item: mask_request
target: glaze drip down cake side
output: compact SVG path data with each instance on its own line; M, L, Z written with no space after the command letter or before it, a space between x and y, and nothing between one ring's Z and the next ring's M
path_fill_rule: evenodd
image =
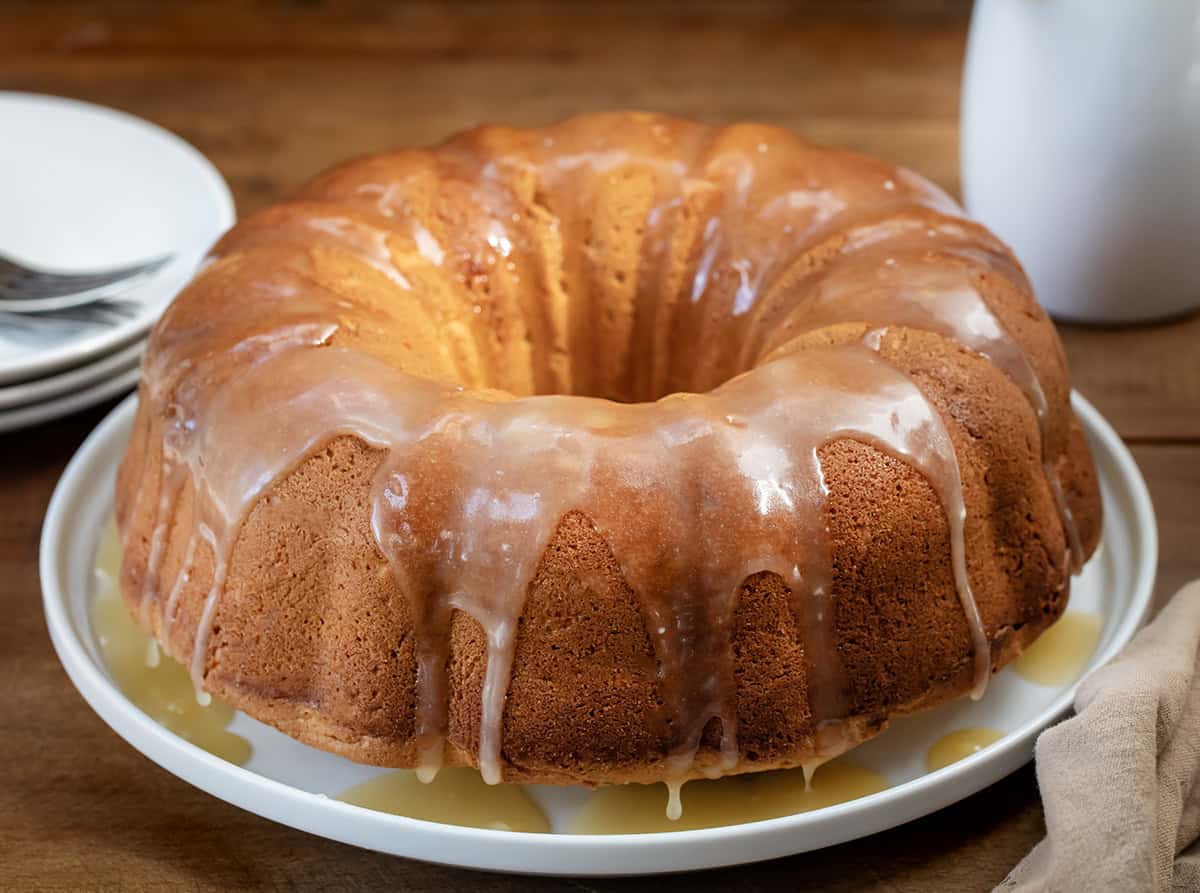
M311 745L384 767L478 766L487 781L599 784L682 780L818 763L883 730L890 718L983 690L989 675L1018 655L1065 610L1070 577L1097 545L1101 510L1094 467L1072 410L1063 349L1011 252L931 184L904 170L751 123L716 128L644 113L578 116L541 130L481 127L431 149L400 151L347 163L233 228L155 328L146 354L137 420L116 488L124 598L134 615L205 691Z

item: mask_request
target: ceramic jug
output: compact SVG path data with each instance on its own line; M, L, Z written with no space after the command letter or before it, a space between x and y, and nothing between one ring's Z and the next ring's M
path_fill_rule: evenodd
M1200 307L1200 0L977 0L971 24L963 83L961 152L964 197L968 211L1010 244L1028 271L1040 301L1058 319L1100 323L1140 322L1177 316Z

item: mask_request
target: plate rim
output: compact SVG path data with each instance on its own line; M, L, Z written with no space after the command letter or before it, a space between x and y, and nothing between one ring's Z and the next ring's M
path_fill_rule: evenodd
M0 90L0 108L7 102L49 105L97 114L130 126L169 144L192 162L196 169L196 184L212 199L217 222L222 229L214 235L214 240L236 222L236 205L227 182L212 161L182 137L161 125L123 110L70 97L19 90ZM34 381L51 373L90 362L99 357L125 347L148 331L169 302L164 300L152 308L153 312L143 313L120 325L103 329L42 352L23 363L6 368L0 360L0 385L12 385ZM169 263L165 270L170 270L174 265Z
M113 374L76 391L54 397L42 402L14 407L0 412L0 434L17 431L70 415L103 402L136 387L141 377L140 358L126 368L121 369Z
M122 738L163 768L213 796L281 824L359 847L451 866L529 874L585 876L644 875L736 865L789 855L856 839L922 817L984 789L1032 759L1035 736L1070 710L1079 681L1072 684L1034 717L990 747L943 768L863 798L814 811L733 826L643 834L585 835L499 831L442 824L369 810L295 788L224 761L176 737L129 702L93 660L69 617L68 592L58 564L65 558L74 506L88 499L88 480L106 447L132 421L137 395L132 395L116 407L87 438L67 466L51 498L42 531L39 562L46 619L54 647L71 680L94 711ZM1097 665L1110 659L1127 643L1146 618L1152 599L1158 559L1158 530L1148 489L1131 453L1101 414L1075 391L1071 402L1094 448L1114 465L1141 542L1132 571L1135 583L1127 611L1095 659Z
M142 337L93 361L69 368L40 379L0 386L0 416L60 399L79 389L96 385L101 381L113 378L139 363L149 339Z

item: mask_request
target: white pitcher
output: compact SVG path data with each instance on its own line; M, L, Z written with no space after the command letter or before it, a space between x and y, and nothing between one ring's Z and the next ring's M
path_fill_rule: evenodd
M977 0L971 25L963 88L961 152L965 201L969 211L1010 244L1029 272L1040 301L1058 319L1105 323L1146 321L1179 315L1200 307L1200 0Z

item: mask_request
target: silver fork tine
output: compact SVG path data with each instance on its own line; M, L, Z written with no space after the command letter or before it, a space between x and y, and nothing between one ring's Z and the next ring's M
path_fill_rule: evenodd
M103 300L95 303L48 313L13 313L0 309L0 327L32 334L36 334L57 329L77 330L80 324L103 327L118 325L136 316L139 311L139 304Z
M59 278L84 278L92 276L125 275L153 266L160 265L169 259L171 255L165 255L138 263L96 271L78 272L63 272L30 267L11 258L0 255L0 264L4 264L32 275L44 275Z
M141 263L99 271L77 272L58 272L49 270L32 268L0 255L0 275L7 277L72 281L119 278L137 273L165 262L166 256Z
M163 267L172 257L166 256L141 263L111 270L82 273L64 273L34 269L0 256L0 310L18 313L47 312L90 303L98 300L110 298Z
M7 290L22 290L42 296L52 292L67 293L95 288L154 271L162 266L168 258L158 258L148 262L107 271L83 273L58 273L25 267L6 258L0 257L0 295Z

